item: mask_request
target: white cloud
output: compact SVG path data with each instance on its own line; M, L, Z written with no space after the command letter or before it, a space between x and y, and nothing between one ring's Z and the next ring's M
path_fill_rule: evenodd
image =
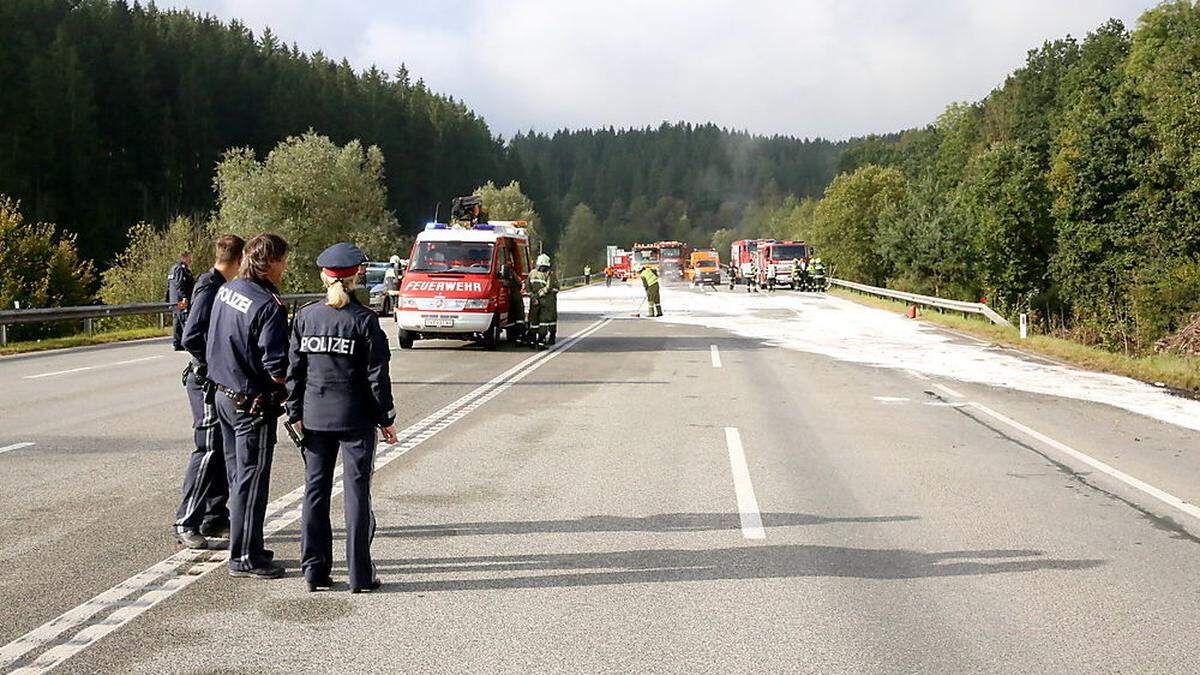
M404 63L434 89L464 100L506 136L519 129L595 126L638 126L668 120L710 121L757 132L840 138L875 131L889 131L931 122L949 101L980 99L1023 61L1026 50L1067 33L1081 36L1112 15L1131 22L1153 0L1009 0L1005 1L817 0L724 2L687 0L581 2L538 0L459 2L339 2L332 0L162 0L243 19L254 29L269 24L284 39L364 67L374 62L389 71Z

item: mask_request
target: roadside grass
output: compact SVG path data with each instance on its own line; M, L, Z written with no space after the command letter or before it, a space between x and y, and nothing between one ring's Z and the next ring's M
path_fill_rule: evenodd
M39 340L19 342L11 342L6 346L0 348L0 356L84 346L99 345L134 340L168 336L172 332L170 328L161 329L156 327L151 327L101 332L89 335L84 334Z
M920 308L919 316L922 320L1033 354L1050 357L1082 368L1124 376L1152 384L1161 385L1194 393L1200 393L1200 357L1165 354L1135 356L1112 352L1054 336L1030 334L1026 340L1020 339L1018 329L999 326L982 319ZM907 311L907 303L861 294L834 287L829 294L862 304L903 314Z

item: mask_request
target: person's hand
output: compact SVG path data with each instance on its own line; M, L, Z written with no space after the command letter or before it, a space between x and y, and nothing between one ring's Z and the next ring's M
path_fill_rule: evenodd
M294 422L294 426L297 432L303 432L303 425L302 420L297 420Z
M385 427L380 427L380 431L385 442L389 444L394 444L398 442L398 439L394 425L390 425Z
M182 299L177 302L177 307L182 310L187 308L187 301L186 299Z

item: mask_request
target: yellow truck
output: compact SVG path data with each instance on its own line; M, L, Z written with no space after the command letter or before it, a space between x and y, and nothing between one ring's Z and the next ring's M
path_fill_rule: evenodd
M692 286L708 285L714 287L720 285L721 281L720 261L717 252L712 250L700 250L691 252L690 259L685 271L686 278Z

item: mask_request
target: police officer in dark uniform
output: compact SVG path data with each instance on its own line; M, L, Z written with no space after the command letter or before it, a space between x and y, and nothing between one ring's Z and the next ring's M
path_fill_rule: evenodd
M179 260L171 267L168 278L166 301L172 305L173 323L173 346L175 351L185 351L182 342L183 331L187 320L195 283L194 277L190 269L191 255L187 250L180 254Z
M263 544L263 527L268 495L278 416L282 413L288 362L288 330L286 309L276 290L286 270L289 246L277 233L262 233L246 242L238 277L217 289L207 337L206 358L209 379L217 391L216 404L229 480L230 542L229 570L232 577L278 578L285 574L284 567L274 562Z
M289 423L299 429L307 479L302 514L302 565L310 592L331 588L332 550L330 504L335 466L339 451L342 455L346 541L350 591L356 593L380 588L369 551L375 530L370 491L378 429L387 443L396 443L394 409L389 370L390 349L377 315L357 300L353 294L356 269L366 256L353 244L343 243L328 247L316 260L327 294L325 301L309 304L297 313L291 331L287 410Z
M228 537L229 519L226 503L228 498L228 482L222 441L215 404L215 390L207 379L206 346L211 313L217 289L236 276L241 262L244 241L236 235L228 234L215 241L215 266L198 277L190 305L189 316L183 332L182 344L193 358L184 374L184 383L192 413L195 448L190 454L182 489L182 499L177 511L174 525L176 538L185 547L202 549L211 547L208 537L220 539Z

